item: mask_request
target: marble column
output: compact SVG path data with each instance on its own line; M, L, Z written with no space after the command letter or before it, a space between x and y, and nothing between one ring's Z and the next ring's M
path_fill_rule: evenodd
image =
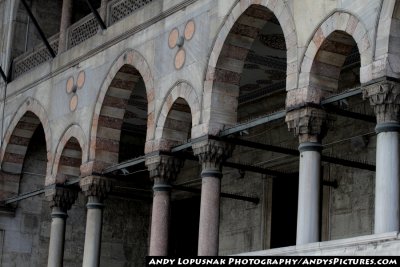
M150 247L149 254L151 256L168 256L169 230L170 217L171 187L170 182L176 179L183 162L175 157L161 155L163 156L152 157L145 160L150 173L150 178L154 181L153 192L153 201L151 225Z
M52 209L51 217L52 217L50 238L49 247L48 263L47 267L59 267L63 266L64 245L66 221L67 217L67 212L75 201L77 197L77 191L69 189L59 186L55 186L46 191L46 199L50 202L50 206Z
M375 209L375 227L374 231L376 234L399 230L399 200L399 177L400 173L399 164L399 133L400 129L399 118L400 92L400 84L395 82L385 80L364 87L363 93L363 97L369 99L371 105L374 109L377 119L377 124L375 130L377 134L376 163Z
M100 260L101 240L102 230L103 210L104 206L103 201L107 196L111 189L111 180L103 177L95 176L88 176L81 179L80 186L84 194L88 197L87 208L87 216L85 234L85 239L83 261L83 267L98 267L100 264Z
M67 30L68 28L71 24L72 10L73 4L73 0L63 0L60 27L59 35L58 54L59 54L67 50Z
M219 225L220 203L220 193L222 173L222 164L232 153L233 147L225 143L213 140L206 140L206 141L194 144L193 147L194 154L199 156L199 161L202 166L201 178L202 178L200 212L199 231L198 250L198 256L217 256L219 247Z
M299 162L299 180L298 203L297 228L296 245L319 242L320 230L320 201L321 161L321 153L322 147L320 142L326 130L326 112L315 107L305 107L300 109L288 112L286 117L286 121L290 130L294 132L299 139L299 149L300 153Z

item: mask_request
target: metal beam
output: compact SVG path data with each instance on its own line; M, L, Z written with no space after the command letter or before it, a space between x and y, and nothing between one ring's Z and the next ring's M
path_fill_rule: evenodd
M107 28L107 27L100 15L97 11L95 7L93 5L90 0L86 0L87 4L88 4L90 9L91 9L91 11L94 15L98 23L103 30L106 30Z
M24 6L27 11L29 16L37 30L41 38L48 50L51 56L55 59L56 55L54 51L50 45L46 37L36 19L25 0L21 0Z
M221 192L220 195L220 197L239 200L250 202L256 204L258 204L260 200L258 197L254 197L246 196L238 194L228 193ZM175 185L173 185L173 189L181 191L189 192L197 194L201 194L201 189L183 186Z
M295 156L299 156L299 150L293 149L277 146L259 143L240 139L236 138L223 138L222 140L229 143L237 145L249 147L257 149L263 150L280 153ZM343 159L331 156L321 155L321 161L339 165L350 167L367 170L371 171L375 171L375 165L366 162L362 162L353 160Z
M354 112L342 109L335 106L331 104L329 104L325 105L325 107L328 112L334 113L340 116L346 117L354 119L360 120L371 123L375 123L376 125L376 117L374 116Z
M30 192L23 194L18 195L13 197L7 198L4 202L6 205L9 204L22 200L28 198L41 194L45 192L45 188L44 188L42 189L41 189Z

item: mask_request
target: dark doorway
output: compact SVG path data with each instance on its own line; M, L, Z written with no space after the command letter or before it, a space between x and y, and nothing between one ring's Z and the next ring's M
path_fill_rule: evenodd
M298 200L298 173L286 177L278 177L273 180L271 227L271 248L275 248L296 245L297 212Z
M185 199L172 201L171 220L170 243L170 251L169 255L174 256L197 256L198 240L199 223L200 203L200 197L194 197Z

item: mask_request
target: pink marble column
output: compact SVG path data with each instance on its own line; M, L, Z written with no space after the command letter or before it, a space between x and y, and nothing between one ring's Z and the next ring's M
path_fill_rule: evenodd
M202 171L201 175L202 179L199 227L198 254L200 256L217 256L219 247L219 225L220 203L220 194L222 173L221 171L223 162L231 155L233 147L228 145L225 143L213 140L207 140L193 145L194 154L198 155L200 163L202 164Z
M62 10L60 27L59 36L58 54L59 54L67 50L67 30L68 28L71 24L72 10L73 4L73 0L63 0Z
M150 178L154 180L153 192L154 190L153 199L152 215L151 224L150 249L149 254L151 256L168 256L170 213L170 207L171 189L170 182L176 179L182 165L182 161L176 158L168 156L154 156L146 159L146 164L150 173Z
M168 254L169 231L170 211L170 204L171 186L163 181L159 179L155 179L153 190L154 190L153 201L152 213L151 230L150 247L149 256L167 256Z

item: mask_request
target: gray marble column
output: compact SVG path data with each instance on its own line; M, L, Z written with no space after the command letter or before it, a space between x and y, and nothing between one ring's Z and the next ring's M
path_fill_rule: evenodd
M400 88L400 84L389 81L382 81L364 87L363 96L369 99L371 106L373 106L377 119L377 125L375 129L377 134L376 163L375 209L375 227L374 231L376 234L394 231L399 231L399 215L400 209L399 186L400 171L399 166L399 136L400 126L399 122Z
M151 179L154 180L153 192L153 201L151 225L150 247L149 254L151 256L167 256L168 253L170 218L171 187L170 182L175 180L182 166L183 162L176 158L169 156L162 156L157 156L146 159L146 164L149 170Z
M199 227L198 256L217 256L219 247L219 225L220 203L220 196L222 172L221 173L222 164L232 153L233 147L225 143L212 140L208 140L193 145L194 154L197 155L202 166L202 171L201 175L202 179Z
M287 113L286 120L289 130L293 131L299 139L299 149L300 153L299 162L299 180L298 203L297 228L296 245L318 242L320 234L320 200L321 160L321 153L322 147L320 142L326 131L326 114L324 110L314 107L304 107Z
M111 181L107 178L95 176L87 176L89 177L82 178L80 182L81 189L88 198L87 206L87 216L85 234L85 239L83 259L83 267L98 267L100 263L101 240L102 230L103 210L104 206L103 201L107 196L111 189Z
M50 206L52 209L51 217L52 217L50 238L49 247L48 263L47 267L59 267L63 266L64 245L66 221L67 217L67 212L75 201L77 197L77 192L69 189L57 186L54 187L46 191L46 199L50 202Z
M58 54L59 54L67 50L67 30L68 28L71 24L72 10L73 4L73 0L63 0L60 27L59 35Z

